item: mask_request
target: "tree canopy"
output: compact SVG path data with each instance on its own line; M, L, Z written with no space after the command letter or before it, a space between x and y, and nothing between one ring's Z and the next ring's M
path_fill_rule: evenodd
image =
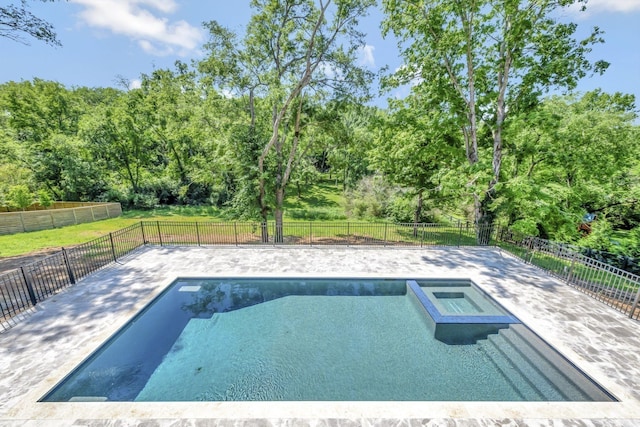
M19 206L34 200L120 201L125 208L150 208L160 205L213 205L231 218L283 222L288 198L313 199L313 184L323 182L345 193L344 217L415 222L437 220L439 214L450 213L465 221L505 225L528 234L588 244L616 241L619 232L640 238L640 178L638 113L633 95L601 92L575 93L571 91L581 77L605 70L607 63L587 61L590 48L603 40L598 28L584 40L575 39L576 25L557 21L555 12L573 1L419 0L385 0L384 29L397 35L405 65L384 80L384 88L409 83L411 92L385 109L369 104L373 75L356 60L365 40L357 25L374 0L253 0L254 15L243 33L236 33L213 21L204 24L209 33L202 60L140 75L141 87L101 88L71 87L40 79L0 84L0 204ZM592 237L578 230L585 214L596 215Z

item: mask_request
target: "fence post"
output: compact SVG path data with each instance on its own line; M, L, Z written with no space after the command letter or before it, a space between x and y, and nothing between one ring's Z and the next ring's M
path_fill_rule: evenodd
M158 234L160 245L163 246L162 236L161 233L159 221L156 221L156 223Z
M33 306L37 305L37 301L33 287L24 270L24 267L21 266L20 269L22 273L30 300Z
M631 308L630 315L629 313L629 318L633 318L639 302L640 300L640 288L639 288L634 301Z
M570 284L573 278L573 277L575 262L577 254L576 252L573 252L572 255L570 268L567 277L566 281Z
M63 257L69 277L70 282L71 284L75 284L76 282L75 277L71 268L71 266L68 257L67 252L64 247L62 249Z
M423 246L424 239L425 233L425 224L420 224L422 225L421 229L422 228L420 244L421 249Z
M312 246L313 244L313 240L312 225L312 221L309 221L309 245Z
M200 246L201 246L199 231L198 223L196 220L195 224L197 239L197 245Z
M531 250L529 259L528 263L533 264L533 259L535 255L536 247L535 238L532 238L530 241L530 248Z
M348 221L347 223L347 247L351 246L350 245L350 225Z
M386 247L387 237L387 235L388 223L385 222L384 236L383 247Z
M114 261L115 262L117 262L117 258L115 248L113 237L112 233L109 233L110 242L111 246L112 254Z
M144 228L144 223L142 220L140 223L142 235L143 241L143 245L146 245L147 241Z
M235 246L238 246L238 239L237 224L238 223L234 222L234 230L235 242Z
M459 221L458 223L459 232L458 235L458 241L457 246L459 247L461 246L462 232L462 225Z

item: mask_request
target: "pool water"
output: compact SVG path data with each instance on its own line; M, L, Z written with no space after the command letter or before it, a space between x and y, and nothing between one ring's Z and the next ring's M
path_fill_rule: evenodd
M398 401L609 401L612 397L550 348L541 352L542 341L520 324L505 325L472 344L452 345L434 338L433 320L408 289L406 280L240 279L179 279L49 393L42 401L252 401L256 400L299 401ZM473 305L450 307L476 310Z

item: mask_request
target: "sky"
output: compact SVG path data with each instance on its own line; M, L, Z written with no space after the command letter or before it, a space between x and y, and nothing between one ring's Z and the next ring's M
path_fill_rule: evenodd
M36 78L57 81L68 87L77 86L99 87L116 86L123 79L134 87L139 83L141 74L149 74L155 69L172 67L176 60L190 63L203 57L202 47L207 39L202 23L213 19L242 35L251 15L250 0L75 0L44 2L28 1L31 12L53 24L63 47L53 47L37 40L25 37L25 45L0 36L0 82L29 80ZM561 18L578 23L578 34L586 35L595 25L604 31L605 44L595 46L590 59L595 60L604 59L612 64L603 76L593 76L580 81L577 91L584 92L598 88L611 93L618 91L636 95L636 105L640 106L640 24L640 0L589 0L586 13L568 8ZM383 39L379 27L382 16L380 10L373 10L369 16L361 21L363 31L367 33L366 46L362 49L360 62L375 72L387 65L392 71L402 64L395 41L389 38ZM384 95L375 103L384 107L386 98L402 96L401 91ZM0 2L17 4L18 0Z

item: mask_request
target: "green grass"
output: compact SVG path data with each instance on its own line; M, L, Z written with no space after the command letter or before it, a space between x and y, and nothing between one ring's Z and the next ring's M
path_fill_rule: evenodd
M338 221L347 219L344 210L345 201L341 187L324 181L322 181L311 186L307 191L303 191L301 197L291 193L295 191L294 187L289 189L290 195L284 203L285 219L294 220L309 220Z
M193 207L175 206L173 207L162 207L147 211L135 210L125 211L121 217L94 222L54 229L0 236L0 258L22 255L37 251L57 249L74 246L108 234L142 221L176 221L180 222L191 221L222 221L219 210L211 207Z
M295 241L304 244L312 237L326 243L353 244L447 245L475 245L475 235L473 231L449 226L418 228L416 234L413 226L380 225L381 221L371 222L356 220L347 221L344 211L344 197L341 187L325 182L319 182L304 191L304 196L290 195L285 204L285 241ZM0 236L0 258L28 254L36 251L57 249L75 246L143 221L198 222L228 222L224 211L210 207L197 207L171 206L145 211L135 210L125 211L121 217L107 220L55 229L4 236ZM193 239L194 230L190 227L171 227L168 238L187 242ZM215 232L227 235L232 242L236 239L233 233L234 227L228 228L222 227Z
M168 206L147 210L134 210L124 211L122 217L55 229L0 236L0 258L23 255L37 251L58 249L77 245L129 226L141 221L149 221L206 222L213 221L218 222L225 221L225 211L209 206L194 207L190 206ZM344 220L343 205L344 198L341 187L324 182L320 182L305 189L302 199L292 194L287 199L285 205L285 220L289 221L312 220ZM290 186L290 193L294 192L294 188Z

